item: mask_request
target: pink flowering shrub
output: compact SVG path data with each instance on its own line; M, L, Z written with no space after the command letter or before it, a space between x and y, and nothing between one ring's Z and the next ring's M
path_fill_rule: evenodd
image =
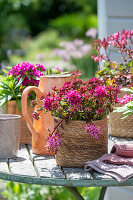
M94 40L93 45L94 49L96 49L97 53L97 55L92 55L92 58L99 63L102 61L104 62L104 69L102 70L100 70L96 73L97 77L101 77L105 82L105 83L109 80L115 80L117 84L119 84L123 86L127 86L128 85L133 86L133 39L133 30L127 30L127 31L123 29L123 31L121 32L117 32L108 37L106 38L108 39L99 40L101 39ZM119 53L120 57L120 63L118 63L114 60L111 60L109 53L109 48L112 47Z
M92 121L99 120L100 120L107 116L108 113L112 111L112 104L117 102L117 96L120 90L120 88L115 86L116 87L110 86L104 86L104 82L101 80L97 78L92 78L87 81L83 81L75 78L74 80L65 82L62 88L59 89L55 87L53 88L53 92L49 93L43 98L42 102L41 109L39 107L39 110L44 110L45 113L49 111L51 111L52 115L61 119L60 123L55 127L53 132L51 133L47 139L47 143L48 149L57 152L58 147L61 143L61 139L62 133L60 133L58 128L65 119L66 121L73 120L79 120L86 121L85 131L94 138L98 139L100 134L100 128L95 126Z

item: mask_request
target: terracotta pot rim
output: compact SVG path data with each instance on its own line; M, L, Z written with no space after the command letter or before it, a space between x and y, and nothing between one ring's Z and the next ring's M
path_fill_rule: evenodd
M61 78L68 77L69 77L73 74L67 73L65 74L57 74L45 75L41 76L40 79L43 78L56 78L63 77Z

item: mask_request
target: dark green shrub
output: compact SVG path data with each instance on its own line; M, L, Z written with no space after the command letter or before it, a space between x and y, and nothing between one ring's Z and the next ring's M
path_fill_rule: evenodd
M50 26L58 30L62 35L66 35L70 36L74 38L75 37L85 37L85 33L89 28L93 27L97 27L97 19L96 15L87 15L83 13L72 13L74 14L64 15L55 19L51 21Z

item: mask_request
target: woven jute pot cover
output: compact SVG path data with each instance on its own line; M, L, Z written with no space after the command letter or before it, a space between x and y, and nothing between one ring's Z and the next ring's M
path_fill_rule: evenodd
M132 114L124 119L119 119L124 116L122 115L124 114L120 113L113 112L109 114L109 134L112 136L120 137L133 138L133 114Z
M120 137L133 138L133 114L129 116L124 119L119 119L123 117L123 114L121 113L113 112L109 114L109 134L112 136ZM120 98L121 98L128 92L124 91L121 91L119 95L117 96ZM123 105L119 104L116 104L115 107L120 107Z
M85 121L72 121L72 120L68 123L64 121L63 122L62 126L59 127L59 129L63 134L62 139L62 144L58 149L58 151L55 157L57 165L59 165L65 167L84 167L86 162L89 160L93 160L98 158L104 154L107 153L108 149L108 128L107 119L105 117L105 119L92 122L96 125L101 127L101 133L102 133L99 138L99 140L92 138L89 134L85 132L84 127L86 123ZM62 119L57 118L56 117L55 125L56 127L57 123Z

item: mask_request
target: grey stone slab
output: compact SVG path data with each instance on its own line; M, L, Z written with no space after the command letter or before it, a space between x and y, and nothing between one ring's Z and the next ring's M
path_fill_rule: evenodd
M96 172L93 172L93 178L99 180L104 179L108 179L109 180L114 179L110 176L106 175Z
M28 148L32 159L34 164L34 166L38 172L40 177L51 178L65 178L64 174L63 173L60 168L56 165L56 162L54 156L42 155L37 155L32 153L31 145L28 145Z
M13 159L9 159L9 165L11 173L12 174L24 176L29 176L36 177L37 175L34 168L28 152L25 146L26 145L21 145L19 150L18 153L17 157Z
M71 180L76 179L82 180L83 179L92 179L92 177L90 173L85 171L83 168L62 168L63 171L67 179Z

